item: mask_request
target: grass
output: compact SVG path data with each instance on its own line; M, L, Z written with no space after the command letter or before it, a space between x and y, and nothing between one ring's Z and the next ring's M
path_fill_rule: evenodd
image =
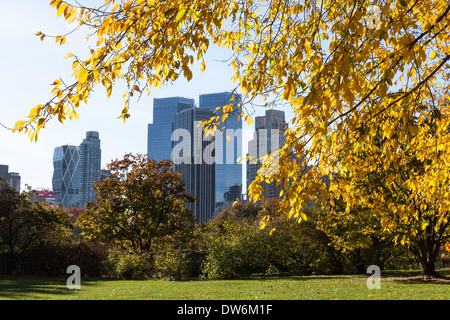
M235 300L275 300L279 299L286 300L296 299L305 300L322 300L329 299L352 300L405 300L450 299L450 279L443 280L423 281L417 277L418 272L382 272L381 289L367 289L367 275L275 277L244 280L183 281L179 282L153 279L149 280L130 281L120 280L82 280L81 290L69 290L66 286L66 279L44 278L16 276L0 276L0 299L27 300L138 300L146 299L157 300L214 300L218 299ZM442 274L450 275L450 270L442 270Z

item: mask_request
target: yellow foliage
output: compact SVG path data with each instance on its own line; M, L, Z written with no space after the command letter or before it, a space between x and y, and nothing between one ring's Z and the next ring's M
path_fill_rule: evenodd
M248 103L264 101L268 106L289 105L295 115L291 126L286 132L286 144L280 150L278 168L266 181L276 181L283 190L282 207L285 215L307 220L302 209L310 200L326 200L332 195L341 197L346 204L345 213L358 206L364 205L380 216L384 229L391 230L409 225L409 234L416 234L435 226L425 227L424 220L435 214L439 224L448 219L450 166L448 129L450 125L450 78L447 67L450 60L448 19L450 4L442 0L407 1L387 0L380 4L381 16L380 25L372 29L367 24L367 3L354 0L335 1L323 0L313 13L308 3L288 0L263 1L256 3L250 0L198 1L120 1L107 0L101 10L80 5L72 6L61 0L51 0L50 5L55 8L57 17L64 16L67 22L79 21L79 25L90 29L87 33L96 35L97 43L85 60L76 59L72 65L75 80L73 84L53 83L52 98L38 108L34 108L27 119L16 123L14 130L27 132L34 141L40 129L54 118L62 122L67 118L78 118L76 111L82 101L87 103L92 89L101 82L109 97L116 82L123 81L129 86L124 95L125 107L119 117L125 121L129 116L128 107L134 92L145 92L184 77L189 81L194 77L192 66L199 61L201 73L205 70L204 55L214 46L230 49L230 65L237 90ZM253 123L252 116L241 103L235 111L232 106L224 106L204 125L208 128L216 128L234 111L249 125ZM263 176L249 186L249 199L263 201ZM373 178L375 173L383 175L384 184ZM61 44L67 40L65 36L55 39ZM326 176L331 180L327 185L320 179ZM44 40L46 35L38 31L37 36ZM371 193L362 187L372 185ZM398 238L407 245L409 238Z

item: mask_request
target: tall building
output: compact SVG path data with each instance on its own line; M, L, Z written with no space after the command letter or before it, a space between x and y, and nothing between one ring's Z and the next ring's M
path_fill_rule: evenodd
M20 193L21 178L19 173L15 172L9 172L9 166L7 165L0 165L0 188L5 185L7 185L12 188L16 189Z
M204 133L200 125L201 121L208 119L215 115L213 111L194 107L180 111L176 114L174 126L175 131L174 138L176 139L180 138L178 145L175 140L173 150L172 159L175 163L175 171L180 172L187 192L197 198L193 203L187 203L186 207L193 211L197 223L201 223L209 221L214 213L215 205L215 163L211 161L214 154L214 141L212 138L208 139L203 139ZM209 154L206 153L210 150Z
M15 189L20 192L21 178L20 174L16 172L10 172L8 176L8 180L10 187Z
M6 185L8 180L9 172L9 166L7 165L0 165L0 188L4 185Z
M286 138L284 134L288 126L285 120L285 115L284 111L274 110L267 110L264 116L255 117L255 129L254 138L248 142L248 151L250 158L247 162L247 188L255 180L258 171L261 167L261 161L258 159L269 153L277 150L285 144ZM271 184L264 183L263 186L264 190L263 194L266 199L271 198L279 198L280 188L276 186L276 182L272 182Z
M81 202L80 169L79 163L80 161L80 148L77 146L66 145L55 148L53 156L53 163L54 171L52 180L53 190L55 197L55 202L67 208L81 207Z
M81 204L82 208L89 202L94 202L96 191L93 189L95 181L101 182L101 154L99 133L94 131L90 131L86 133L86 137L81 144L79 148L80 150L80 174Z
M238 198L241 198L242 192L242 165L236 160L243 157L242 152L242 121L237 121L238 113L229 116L224 123L220 126L215 140L216 146L215 154L216 172L215 193L216 211L220 209ZM241 101L241 95L228 92L219 92L221 93L204 94L199 96L199 107L213 111L218 107L222 107L233 103L235 111ZM221 134L222 129L226 130Z
M193 107L195 102L194 99L190 99L182 97L170 97L168 98L155 98L153 101L153 123L148 125L148 132L147 149L148 157L157 161L160 161L164 159L171 159L171 154L172 146L171 136L174 129L175 115L181 111Z
M55 148L53 158L53 162L54 170L52 182L56 202L67 208L79 207L83 207L90 201L95 201L94 181L101 181L101 154L99 132L89 131L80 146L76 146L66 145Z

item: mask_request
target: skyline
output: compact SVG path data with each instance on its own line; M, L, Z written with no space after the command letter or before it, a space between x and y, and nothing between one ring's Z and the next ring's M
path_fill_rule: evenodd
M52 35L65 34L71 30L63 18L56 19L56 10L46 3L28 0L21 2L10 2L0 10L0 24L4 50L0 51L2 74L0 82L0 93L2 97L0 124L0 164L9 165L10 171L19 172L22 178L21 189L28 185L34 188L51 188L51 181L53 172L52 159L54 149L60 145L74 144L83 139L87 131L99 131L102 143L102 169L112 160L122 158L127 152L147 154L147 125L152 122L152 113L153 99L178 96L194 99L198 105L198 95L232 90L236 86L231 79L234 70L224 61L230 56L227 51L212 46L205 56L206 68L202 74L199 70L200 62L193 65L193 77L191 81L180 79L159 89L153 88L150 95L144 95L132 101L130 109L131 116L124 124L121 119L117 119L123 107L123 93L126 89L124 83L116 83L109 99L101 86L90 97L88 105L82 104L78 110L80 116L79 120L67 120L62 124L57 121L52 121L41 131L37 143L30 142L28 135L23 133L13 133L4 127L12 128L16 121L25 119L31 109L39 104L46 102L51 96L51 83L61 77L67 84L74 80L71 76L71 59L63 59L69 51L81 57L86 57L89 45L94 46L93 41L86 42L84 37L85 31L75 32L67 37L67 42L63 45L55 44L54 39L48 37L41 41L35 34L39 31ZM255 116L264 113L265 109L256 110ZM16 28L14 33L8 32L12 25ZM244 130L249 127L244 123ZM246 148L246 140L242 147Z

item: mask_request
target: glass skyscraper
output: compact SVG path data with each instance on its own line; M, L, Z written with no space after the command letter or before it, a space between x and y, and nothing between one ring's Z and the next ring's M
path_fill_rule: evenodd
M195 102L194 99L190 99L182 97L171 97L167 98L157 98L153 99L153 123L148 125L148 137L147 152L150 159L154 158L156 161L160 161L164 159L171 159L171 153L172 147L171 136L174 129L175 115L181 111L193 107Z
M80 146L76 146L66 145L55 148L53 158L54 171L52 180L53 190L55 197L55 202L67 208L79 207L83 207L90 201L95 201L94 181L101 181L101 154L99 132L89 131Z
M175 163L175 171L180 172L187 192L197 198L193 203L187 203L186 207L194 212L195 219L197 223L208 222L211 218L215 209L215 163L211 161L214 154L214 139L203 139L204 133L200 125L200 121L208 119L215 115L213 111L194 107L193 108L182 110L176 114L174 130L177 130L174 139L180 139L178 142L174 141L175 146L173 150L172 159ZM179 148L180 145L186 148ZM207 154L208 150L212 151Z
M96 190L93 189L95 181L101 182L101 154L99 133L94 131L90 131L86 133L86 137L81 144L79 148L80 150L80 170L81 206L84 207L89 202L95 201Z
M216 134L216 172L215 193L216 209L219 209L237 198L241 198L242 190L242 164L238 163L237 159L243 157L242 152L242 121L238 121L238 112L227 118L225 122L219 127L218 134ZM199 107L215 111L216 107L221 107L233 103L235 110L241 101L241 95L228 92L220 92L222 93L203 94L199 96ZM220 134L223 127L225 129L224 134ZM226 139L228 134L230 140Z
M248 150L251 160L247 161L247 189L255 179L262 164L258 159L269 153L273 154L276 158L276 152L283 147L286 141L285 131L287 130L288 126L285 120L285 115L284 111L271 109L266 111L264 116L259 116L255 117L255 129L254 138L248 142ZM263 183L264 190L263 194L265 199L274 198L279 198L279 194L281 190L281 185L277 186L275 181L269 184Z
M54 149L53 162L54 170L52 182L53 187L53 191L55 195L55 202L56 202L67 208L80 207L80 184L79 163L80 159L79 148L78 146L63 145Z

